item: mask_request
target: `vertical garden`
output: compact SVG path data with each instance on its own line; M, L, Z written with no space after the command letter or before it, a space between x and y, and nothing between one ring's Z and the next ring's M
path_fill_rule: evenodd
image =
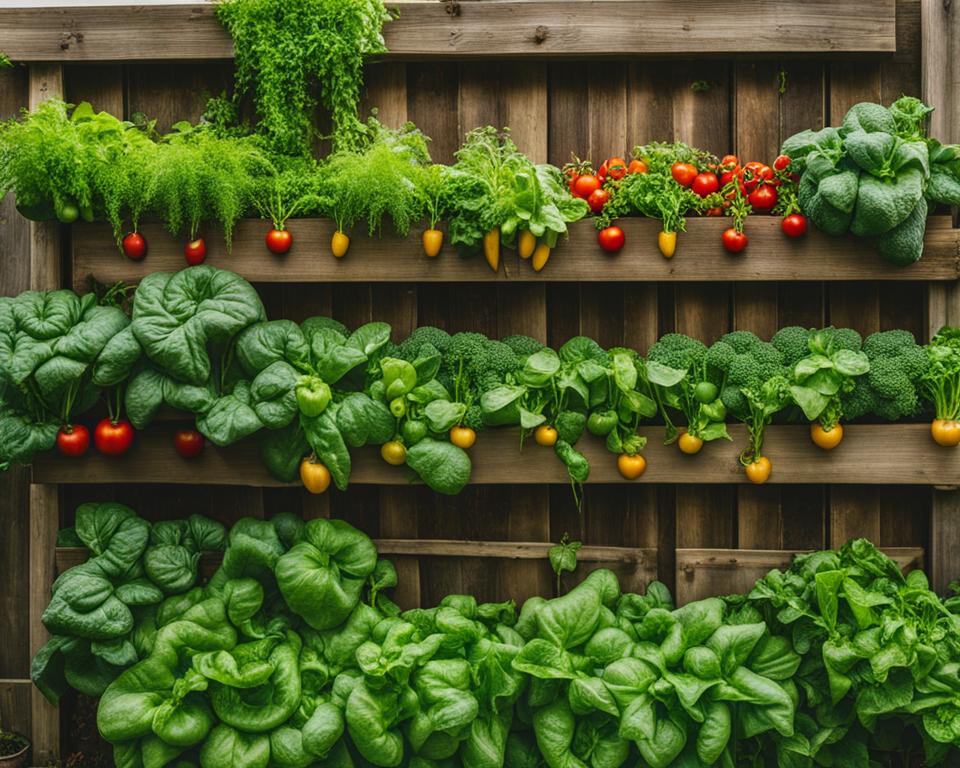
M955 765L960 757L960 525L960 277L957 9L927 0L759 0L727 6L647 0L399 0L227 0L217 3L0 7L0 528L0 766L240 768L535 768Z

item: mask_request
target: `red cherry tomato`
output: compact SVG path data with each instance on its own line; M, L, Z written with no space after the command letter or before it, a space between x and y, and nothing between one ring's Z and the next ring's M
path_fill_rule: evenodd
M126 419L121 419L115 422L108 418L104 418L96 425L94 435L94 442L97 449L102 453L108 455L119 455L128 451L134 439L134 429Z
M759 174L760 169L765 165L758 161L748 161L743 167L747 170L751 171L755 175Z
M598 233L598 240L599 244L603 250L609 253L617 253L624 247L625 241L625 235L621 228L617 226L610 226L605 228Z
M609 199L610 195L608 190L600 188L591 193L587 200L588 205L593 213L600 213Z
M138 232L131 232L124 237L122 241L122 248L126 256L130 259L136 261L143 259L147 251L147 244L145 238Z
M573 170L569 170L568 175L569 179L568 184L569 190L572 195L576 196L576 183L579 178L580 174Z
M270 229L266 236L266 244L268 249L272 254L281 255L286 253L290 250L293 241L292 234L287 229Z
M766 213L773 209L777 202L777 193L775 188L769 185L762 185L757 187L749 194L748 201L755 211L759 213Z
M730 167L738 165L739 161L737 156L732 154L728 154L721 157L720 165L726 167Z
M636 159L630 160L627 170L627 174L642 173L646 173L648 170L648 166L644 161Z
M724 171L721 175L719 181L721 187L725 187L733 178L739 174L740 170L739 168L735 168L730 170Z
M698 173L696 166L688 163L674 163L671 167L671 173L674 180L683 187L688 187L692 184Z
M184 458L193 458L199 455L203 451L205 444L205 439L201 433L194 429L179 429L174 434L173 441L175 449L180 456Z
M692 183L691 188L694 193L703 198L717 191L720 185L716 174L711 172L697 174Z
M793 238L798 238L803 236L807 230L807 220L804 215L797 213L793 213L783 218L781 222L781 229L786 236Z
M193 266L198 265L204 262L206 254L206 248L204 238L199 238L189 242L185 245L184 252L185 258L188 265Z
M786 169L791 163L791 158L786 155L779 155L775 160L773 165L774 169L778 171L782 171Z
M574 185L574 195L586 200L593 192L601 187L601 181L596 175L590 174L586 174L578 177Z
M713 207L706 210L705 215L711 217L722 216L724 211L723 207Z
M745 233L739 232L732 227L724 231L722 235L722 240L724 248L731 253L738 253L744 250L748 243L748 239Z
M627 173L627 166L625 160L620 157L612 157L605 162L606 172L607 176L615 180L621 180Z
M774 175L774 171L769 165L763 165L758 169L757 174L759 178L765 181L769 181L773 179Z
M78 457L83 455L87 452L90 442L89 430L85 426L77 424L78 425L65 425L61 427L57 435L57 444L58 448L63 455L71 457Z

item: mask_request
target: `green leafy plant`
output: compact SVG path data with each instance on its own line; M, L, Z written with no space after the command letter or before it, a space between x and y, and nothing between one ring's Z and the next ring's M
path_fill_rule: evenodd
M388 129L372 117L366 125L361 139L350 148L337 151L326 160L321 169L325 188L330 199L329 214L335 221L339 232L346 232L359 221L365 221L370 235L379 234L385 217L389 218L394 230L404 237L412 225L424 216L425 200L420 190L420 183L430 163L426 137L409 122L398 130Z
M550 547L548 551L548 558L552 569L556 577L556 592L560 594L561 584L562 573L573 573L577 567L577 554L583 545L581 541L571 540L566 532L558 544Z
M318 103L330 112L333 127L332 136L337 148L350 149L358 143L363 132L356 112L362 89L364 61L368 56L386 51L381 32L382 25L391 18L381 0L227 0L217 5L217 17L233 38L235 54L235 97L238 101L250 93L259 117L258 129L274 150L283 154L309 154L313 133L312 118Z

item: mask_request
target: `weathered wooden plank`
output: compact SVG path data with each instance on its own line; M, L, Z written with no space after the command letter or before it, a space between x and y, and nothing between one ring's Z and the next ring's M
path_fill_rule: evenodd
M30 489L30 616L29 651L31 659L49 638L49 634L41 622L41 616L50 599L50 587L54 579L54 551L59 522L59 508L57 488L52 485L32 485ZM60 748L60 735L59 712L36 688L31 688L31 738L34 762L39 765L59 756Z
M770 569L786 569L795 555L802 554L804 550L693 549L681 548L676 550L677 574L676 601L679 605L709 596L748 592L757 580L765 576ZM882 550L906 571L924 567L924 548L901 547L886 547Z
M491 0L481 3L440 4L396 0L388 5L399 12L398 18L384 26L384 36L391 58L571 56L621 56L693 54L700 56L745 55L743 29L750 28L751 51L768 50L800 54L874 54L895 52L896 35L895 0L875 0L866 15L859 0L806 0L801 4L778 0L743 0L732 15L724 7L690 0ZM20 61L70 61L231 58L233 54L231 39L215 19L213 4L152 5L79 5L49 8L9 8L0 10L0 37L10 58Z
M3 725L3 730L20 734L29 738L32 730L31 717L31 700L33 693L33 685L30 679L7 679L0 679L0 721Z
M772 426L766 431L765 450L775 467L771 482L790 484L820 483L909 485L960 484L960 453L933 444L927 424L847 425L842 445L830 452L814 447L804 426ZM247 441L221 450L210 445L198 459L183 460L173 451L171 443L172 424L156 424L139 434L129 453L116 458L91 453L75 460L50 452L38 457L33 466L33 480L39 483L132 483L284 486L270 477L260 461L255 441ZM737 457L747 438L742 425L729 425L734 442L714 441L695 456L683 456L675 446L662 446L663 427L640 428L650 441L644 453L648 463L647 471L637 483L734 484L746 481ZM515 430L501 429L482 434L470 453L474 457L473 484L568 483L566 470L551 451L527 441L521 453L518 449L519 439ZM351 484L404 485L412 477L407 469L385 466L375 446L354 450ZM591 463L590 483L623 483L612 456L599 440L587 435L576 445ZM917 460L907 464L896 457L909 454Z
M921 0L922 58L922 94L924 101L937 107L931 118L930 133L944 141L957 141L960 136L960 100L956 92L956 85L960 80L960 14L955 4L946 4L938 0ZM934 490L932 501L930 521L930 568L932 588L945 593L950 582L960 574L960 489ZM945 324L960 325L960 292L953 284L928 288L927 317L929 334L933 335Z
M680 233L677 255L672 260L663 259L656 246L659 222L641 218L628 218L619 222L626 234L626 247L615 257L600 250L592 221L571 224L569 238L559 242L546 268L537 274L512 251L503 248L501 270L494 274L481 258L462 259L447 245L439 257L430 260L423 254L417 230L405 238L370 239L364 232L355 232L346 258L336 260L328 251L334 225L326 219L290 220L295 245L285 257L268 254L262 240L268 223L257 220L243 220L236 229L232 254L227 252L220 233L209 232L207 264L235 271L254 282L273 283L314 282L399 282L642 281L807 281L812 280L955 281L960 273L960 234L949 227L948 217L934 216L928 222L924 258L905 269L885 262L869 247L854 238L833 238L813 230L801 241L789 241L782 235L777 218L756 216L746 222L751 245L742 257L732 257L723 250L719 238L726 224L713 218L688 220L686 233ZM84 290L89 274L106 283L121 280L132 283L153 272L184 269L183 243L169 236L159 223L146 223L141 228L150 246L146 259L137 262L126 259L117 250L109 230L104 225L82 225L73 227L74 288Z

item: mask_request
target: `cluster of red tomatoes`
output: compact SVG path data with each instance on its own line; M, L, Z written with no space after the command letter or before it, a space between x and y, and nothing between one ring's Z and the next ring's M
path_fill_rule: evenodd
M121 244L124 254L133 261L141 261L147 254L147 243L145 237L137 230L126 235L122 240ZM292 246L293 241L292 234L286 229L271 228L267 233L265 240L268 250L275 255L282 255L288 252ZM186 243L184 247L184 255L186 263L190 266L195 266L204 262L206 255L206 246L204 238L197 238Z
M610 199L610 191L603 186L608 178L617 181L630 174L647 172L648 167L642 160L632 159L628 164L623 157L613 157L606 160L594 174L589 163L577 160L564 166L564 171L568 177L570 191L576 197L584 199L594 214L599 214ZM598 241L602 249L610 253L620 252L625 243L625 235L620 227L612 225L601 230L598 234Z
M104 455L117 456L126 453L131 447L134 440L135 430L128 420L121 418L112 419L108 417L99 421L95 427L93 438L96 449ZM68 424L61 427L57 435L57 446L61 454L70 457L80 457L86 454L90 446L90 430L82 424ZM185 458L193 458L201 453L205 444L205 437L195 429L180 429L174 432L173 441L174 447L178 454Z
M702 172L694 165L687 163L674 163L671 168L672 177L680 185L688 188L703 199L719 194L721 198L720 204L706 209L705 214L709 216L721 216L731 208L736 225L724 231L722 239L725 250L737 254L746 248L749 239L743 230L743 219L747 213L772 214L781 201L784 214L780 228L786 236L794 238L803 236L807 230L807 220L797 207L795 188L800 176L790 171L791 158L780 154L771 166L757 161L751 161L741 165L737 156L732 154L723 156L719 163ZM782 201L781 194L787 195Z

